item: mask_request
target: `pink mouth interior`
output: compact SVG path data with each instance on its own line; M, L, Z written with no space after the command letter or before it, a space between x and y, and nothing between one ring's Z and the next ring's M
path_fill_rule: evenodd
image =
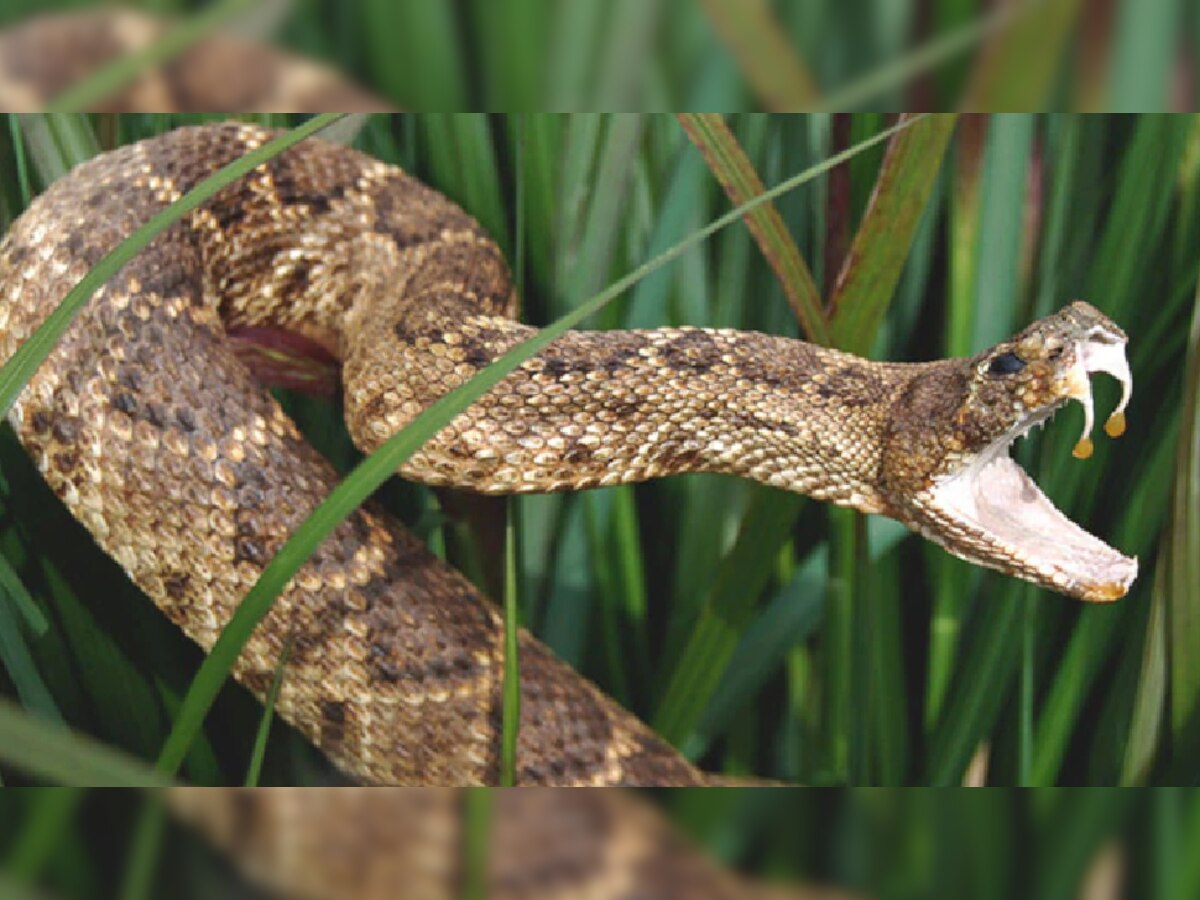
M1137 575L1137 562L1117 551L1076 524L1058 510L1017 463L1002 452L973 472L969 479L969 495L973 501L973 510L960 510L980 528L1005 545L1019 550L1023 558L1041 570L1060 573L1068 585L1091 586L1101 592L1119 587L1122 595Z

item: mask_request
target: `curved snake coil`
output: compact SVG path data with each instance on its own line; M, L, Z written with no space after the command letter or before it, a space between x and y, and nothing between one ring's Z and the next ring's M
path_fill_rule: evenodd
M347 423L356 445L369 452L437 398L532 332L514 320L517 303L504 261L474 220L442 196L392 167L347 149L311 139L264 165L167 231L100 290L22 394L11 420L51 487L155 603L205 649L212 645L237 603L287 536L331 490L336 477L235 353L226 333L278 332L342 359ZM727 472L900 520L962 557L1084 599L1112 599L1126 592L1137 565L1063 517L1006 454L1009 443L1074 396L1084 402L1091 422L1090 371L1109 371L1127 388L1109 431L1119 432L1130 387L1122 330L1088 305L1077 302L975 358L918 364L874 363L779 336L688 328L569 334L502 382L413 456L400 474L426 483L496 493L576 489L696 471ZM499 741L502 625L492 606L393 520L369 505L344 522L289 585L238 660L234 677L262 697L286 642L293 648L276 709L357 779L387 783L467 784L496 780ZM121 239L208 174L272 137L257 126L225 125L182 129L89 160L37 199L0 244L0 362L6 359L85 272ZM694 784L704 778L674 750L523 633L518 781L553 784Z

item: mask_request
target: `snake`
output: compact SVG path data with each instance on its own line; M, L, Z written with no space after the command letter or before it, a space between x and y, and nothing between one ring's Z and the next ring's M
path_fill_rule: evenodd
M346 147L312 137L268 161L171 226L98 290L17 398L8 419L52 490L161 610L206 651L282 543L333 489L338 478L256 377L254 355L238 352L238 341L275 341L340 360L347 429L356 446L369 454L439 398L536 332L520 322L513 281L499 248L463 209L401 170ZM1083 600L1113 600L1128 591L1138 565L1060 513L1009 455L1010 445L1073 398L1083 404L1087 422L1075 454L1088 455L1093 415L1090 374L1103 371L1120 380L1124 394L1105 428L1119 435L1132 388L1124 331L1095 308L1078 300L973 357L907 364L871 361L788 337L699 327L569 332L518 368L435 435L399 468L404 479L487 494L578 490L693 472L726 473L899 521L959 557ZM390 516L369 503L341 524L290 582L238 658L232 675L262 699L286 645L291 649L275 709L353 778L383 784L474 784L497 781L505 631L497 608ZM13 224L0 246L0 362L5 361L92 266L136 228L211 173L274 137L255 124L189 126L101 154L52 184ZM517 781L523 784L703 784L705 774L522 630Z
M325 64L226 30L206 32L164 64L143 66L95 107L99 111L206 111L315 112L334 110L349 112L391 112L391 105ZM0 108L10 112L35 112L106 65L142 52L172 35L180 22L134 9L104 7L65 10L38 14L0 30Z
M169 790L165 803L178 820L200 834L250 882L269 890L271 896L310 900L388 900L399 897L421 900L445 900L466 896L468 792L449 788L206 789L183 787ZM633 791L490 791L482 895L495 900L551 900L565 898L681 900L863 900L860 896L832 887L776 883L746 877L721 865L676 831L660 810Z

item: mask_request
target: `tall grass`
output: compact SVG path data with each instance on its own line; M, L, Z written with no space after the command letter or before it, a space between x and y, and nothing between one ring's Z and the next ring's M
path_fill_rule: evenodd
M1198 510L1200 127L1192 117L962 116L953 127L904 133L921 149L864 152L833 174L782 198L766 245L737 225L640 281L598 314L600 327L706 324L802 335L788 298L828 311L829 340L881 359L925 359L972 352L1075 297L1086 297L1129 330L1136 389L1129 433L1084 464L1069 457L1081 420L1073 408L1021 449L1021 460L1062 509L1142 562L1132 594L1112 607L1087 607L956 561L887 520L849 514L731 479L705 476L515 501L510 582L522 623L708 769L825 784L957 784L973 769L988 784L1194 784L1200 775ZM1005 109L1054 101L1165 107L1169 54L1146 60L1153 37L1177 32L1194 57L1199 17L1185 4L1118 0L1120 27L1107 37L1078 33L1079 0L1047 0L1048 17L1007 32L977 68L966 61L964 37L986 38L983 2L939 3L915 25L912 4L844 5L817 13L800 3L748 17L792 74L784 84L762 80L718 18L738 4L676 0L620 3L519 0L520 15L499 16L491 0L435 5L375 1L359 4L294 3L279 36L288 46L333 61L410 108L448 109L472 102L510 109L660 107L743 109L813 97L899 108L909 92L879 85L877 65L898 59L926 98L949 103L967 86L973 104ZM520 267L526 320L543 326L723 213L756 181L770 186L891 124L880 115L732 116L688 133L669 115L407 115L366 121L355 145L412 171L475 213ZM814 795L681 794L668 801L678 822L726 860L762 873L829 877L888 896L1071 896L1100 849L1119 836L1131 895L1186 898L1200 891L1200 868L1185 850L1200 839L1200 805L1191 793L1163 790L1128 798L1111 793L977 798L837 791ZM55 501L6 426L0 432L0 749L24 767L0 766L3 783L156 783L152 768L200 668L202 655L161 617ZM133 809L122 800L58 793L19 797L0 797L0 886L47 871L67 896L109 896L128 858ZM321 757L235 687L225 687L182 762L181 777L201 783L314 783L340 780ZM75 161L199 117L58 115L0 127L0 227ZM391 479L377 495L445 557L484 581L480 540L423 489ZM309 437L344 473L358 462L336 409L302 396L282 397ZM192 867L195 896L221 895L226 885L193 847L167 849ZM143 836L125 885L132 895L149 885L154 840ZM0 24L46 4L14 0L0 8ZM871 261L839 274L851 246ZM201 4L155 0L153 9L186 12ZM1115 389L1098 384L1100 408L1115 402ZM266 125L298 125L288 116L260 116ZM648 26L658 28L652 54L643 52Z
M1090 299L1129 329L1137 390L1130 434L1082 464L1068 456L1080 419L1071 409L1022 453L1034 476L1067 511L1141 560L1143 574L1128 599L1110 607L1087 607L958 562L885 520L862 522L814 503L726 478L698 476L580 494L518 499L516 584L523 621L582 672L600 682L707 768L820 783L955 783L974 756L986 749L990 783L1191 782L1195 696L1189 667L1195 588L1184 575L1155 579L1159 546L1185 546L1195 530L1185 490L1168 517L1174 480L1189 477L1195 430L1179 431L1187 352L1196 281L1196 127L1191 119L1048 116L963 121L955 131L936 125L948 143L944 165L914 138L931 175L898 179L900 143L879 163L854 169L838 194L813 185L777 202L798 259L825 263L826 217L847 214L858 233L852 267L879 260L880 330L848 344L890 359L921 359L972 351L1077 295ZM9 435L0 460L3 552L14 574L4 595L13 622L5 646L6 690L43 712L145 759L155 756L198 659L52 501ZM494 149L482 155L508 209L517 185L559 205L521 222L525 246L550 245L544 267L530 251L525 281L529 319L542 322L564 310L581 265L588 283L609 279L687 231L662 232L661 222L701 224L729 208L692 141L672 118L647 117L635 150L579 167L626 179L619 239L603 236L608 269L595 272L593 216L611 220L613 197L554 145L586 141L596 155L614 151L607 132L623 120L527 116L481 120ZM646 324L637 302L658 299L664 324L717 324L798 333L772 266L740 226L683 253L679 262L610 307L605 325ZM837 149L828 118L729 118L728 135L767 185ZM201 781L235 781L244 773L258 721L254 707L232 689L219 704L185 771ZM357 141L382 157L404 162L398 148L448 131L418 115L368 123ZM386 490L385 500L438 547L463 546L423 489ZM276 728L264 756L263 781L308 779L321 770L286 729ZM314 439L345 464L353 460L335 411L301 397L287 399ZM539 133L560 165L517 178L504 161L519 130ZM65 120L123 142L172 127L172 117ZM27 146L33 177L56 170L45 141ZM3 172L14 211L24 202L16 165ZM913 245L903 269L887 262L904 239ZM834 335L842 333L840 311L879 301L856 298L831 318ZM535 182L569 177L576 183L548 192ZM853 269L838 282L851 294L859 281ZM693 190L674 189L681 172L693 178ZM891 227L872 225L882 208ZM1152 736L1132 726L1159 723ZM1115 397L1102 381L1101 405Z

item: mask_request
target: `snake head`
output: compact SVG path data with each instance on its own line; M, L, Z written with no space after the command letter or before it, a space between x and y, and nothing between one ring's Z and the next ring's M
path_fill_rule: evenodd
M1011 445L1074 398L1085 407L1085 429L1073 454L1083 460L1092 453L1093 407L1090 374L1105 371L1122 383L1123 396L1105 426L1113 438L1124 432L1124 410L1131 396L1132 380L1125 354L1126 333L1092 306L1080 301L1032 324L1014 337L966 360L952 360L923 367L909 385L890 422L884 475L898 517L954 554L968 560L1013 574L1058 592L1095 602L1123 597L1137 574L1137 563L1090 534L1062 514L1009 455Z

